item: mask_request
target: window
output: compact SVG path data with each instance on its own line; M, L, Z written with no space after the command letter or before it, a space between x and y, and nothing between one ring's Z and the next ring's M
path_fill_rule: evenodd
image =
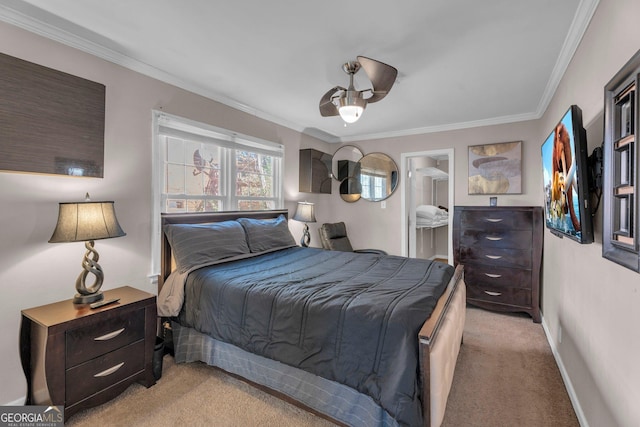
M366 199L370 199L381 200L385 198L386 190L387 192L386 176L379 175L367 173L363 170L360 176L360 181L362 188L362 198Z
M212 130L209 126L178 123L178 119L167 117L163 115L160 119L161 123L158 130L158 139L161 155L161 212L193 212L276 209L282 207L282 146L273 143L242 137L227 131L219 129Z
M154 217L153 256L152 274L159 272L160 212L176 213L278 209L283 207L283 145L234 133L230 131L160 112L154 112Z

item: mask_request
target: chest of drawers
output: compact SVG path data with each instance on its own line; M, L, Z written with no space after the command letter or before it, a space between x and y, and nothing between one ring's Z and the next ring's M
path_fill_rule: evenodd
M71 300L63 301L22 311L20 342L21 359L27 382L27 395L26 404L65 406L65 420L79 410L101 404L118 395L134 382L139 382L148 387L155 384L152 367L156 330L156 296L134 288L126 287L105 291L105 299L119 298L118 302L93 310L87 305L74 305Z
M467 302L484 308L501 311L522 311L530 314L535 322L541 322L539 305L543 231L543 212L541 207L488 207L456 206L454 210L453 239L455 265L463 264L465 268L465 282L467 286Z

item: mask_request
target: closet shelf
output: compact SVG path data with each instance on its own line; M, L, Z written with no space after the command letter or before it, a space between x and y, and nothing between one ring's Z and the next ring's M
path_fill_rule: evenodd
M416 172L421 174L424 176L430 177L435 180L448 180L449 177L447 173L440 169L433 167L423 167L418 169L417 167Z
M442 227L448 226L448 218L442 218L444 219L440 219L431 221L423 221L425 222L418 220L416 222L416 229L420 230L425 229L434 229Z

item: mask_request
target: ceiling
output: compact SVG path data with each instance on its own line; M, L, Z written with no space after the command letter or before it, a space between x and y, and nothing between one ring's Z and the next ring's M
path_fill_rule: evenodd
M0 19L260 117L333 143L415 134L539 118L545 110L595 10L599 0L406 0L393 2L386 0L329 0L310 2L291 0L185 0L129 0L125 2L97 0L0 0ZM348 78L341 65L359 55L367 56L398 68L398 77L389 94L380 102L369 104L358 122L346 126L339 117L321 117L317 106L322 95L335 85L348 86ZM355 87L360 90L371 87L363 70L356 74Z

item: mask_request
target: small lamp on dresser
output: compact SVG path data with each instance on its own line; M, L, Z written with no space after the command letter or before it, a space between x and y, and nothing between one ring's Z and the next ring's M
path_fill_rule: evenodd
M306 202L298 202L297 208L294 217L291 219L305 223L304 224L303 235L299 244L304 247L308 247L310 242L310 236L309 229L307 223L315 223L316 219L314 213L314 204Z
M84 202L64 203L59 203L59 212L57 225L48 243L75 242L84 241L87 250L82 261L83 269L76 281L76 294L73 302L77 304L86 304L102 300L104 296L100 290L104 279L104 272L98 263L99 255L94 248L94 240L120 237L126 235L118 223L112 201L102 201L96 202L90 201L88 193ZM86 281L88 274L93 274L95 278L93 285L87 286Z

